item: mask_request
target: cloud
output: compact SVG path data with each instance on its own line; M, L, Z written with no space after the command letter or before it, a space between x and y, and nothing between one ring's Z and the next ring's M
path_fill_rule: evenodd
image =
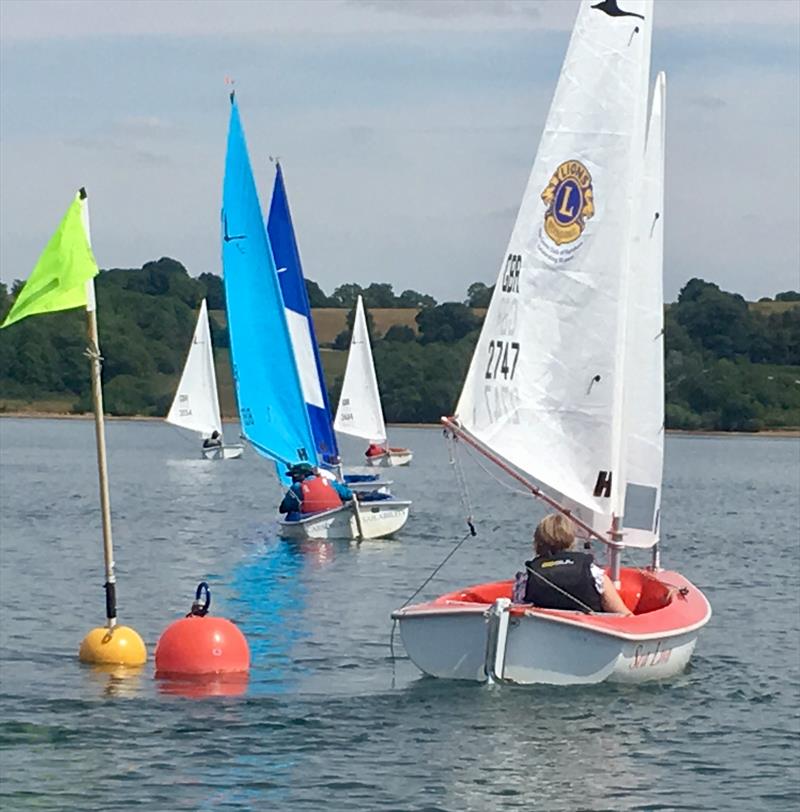
M77 186L91 190L94 245L101 265L131 267L165 254L177 257L194 273L219 270L219 213L228 107L224 75L235 74L250 151L264 209L268 204L273 174L268 155L281 155L306 272L328 291L346 281L384 281L460 300L471 281L493 282L513 224L553 92L577 5L571 2L537 3L541 16L514 11L518 4L463 8L440 4L430 12L412 5L388 11L368 3L181 3L161 2L155 16L141 3L96 4L99 13L75 15L75 2L20 4L1 0L3 49L0 55L0 271L3 280L26 275ZM659 3L653 62L669 74L665 289L671 298L690 276L702 276L752 298L795 287L798 262L797 46L786 33L798 3L738 2ZM29 5L47 11L31 17Z
M1 0L0 5L0 41L32 41L81 38L159 36L182 39L189 37L261 37L274 34L300 34L325 32L328 36L427 30L513 31L526 30L568 31L573 26L579 0L271 0L264 2L249 0L161 0L156 4L139 0L116 0L109 2L91 0ZM658 28L719 31L726 27L746 28L751 36L758 37L760 28L773 27L794 40L800 20L800 3L792 0L658 0L654 13Z
M520 20L529 19L539 19L543 16L540 8L529 0L454 0L348 0L352 5L379 12L425 18L448 20L464 17L496 17Z

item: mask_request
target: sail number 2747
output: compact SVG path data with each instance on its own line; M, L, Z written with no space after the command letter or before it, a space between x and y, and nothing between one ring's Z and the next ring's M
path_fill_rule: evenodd
M504 380L513 380L517 365L520 349L520 343L515 341L510 342L497 339L491 339L488 346L488 360L485 375L485 379L496 380L500 374Z

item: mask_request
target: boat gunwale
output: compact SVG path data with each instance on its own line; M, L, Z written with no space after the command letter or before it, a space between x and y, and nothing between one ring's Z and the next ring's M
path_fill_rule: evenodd
M578 611L550 609L534 607L530 604L511 604L508 612L515 617L530 617L579 628L623 640L638 641L675 637L698 630L707 624L712 614L710 603L700 589L676 572L660 571L659 574L679 579L695 593L694 601L700 600L704 605L703 617L680 627L657 628L644 632L628 632L610 624L629 620L630 616L613 613L600 613L586 614ZM401 608L392 612L391 619L400 621L414 618L485 614L495 602L485 602L448 600L447 595L467 591L480 584L457 591L445 594L430 601ZM632 616L637 619L664 619L661 613L673 606L672 602L660 609Z
M346 511L352 513L352 505L348 503L325 511L321 511L305 515L301 518L292 520L279 519L279 524L284 527L294 527L303 525L332 517L341 512ZM406 500L382 500L369 507L379 507L377 506L400 508L410 508L412 501ZM366 509L359 511L366 514Z

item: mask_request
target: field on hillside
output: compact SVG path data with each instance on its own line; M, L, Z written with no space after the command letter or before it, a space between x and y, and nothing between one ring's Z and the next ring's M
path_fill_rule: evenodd
M346 321L349 310L345 308L314 308L312 314L319 344L331 344L339 333L346 329ZM372 317L378 336L383 336L391 326L398 325L407 326L417 332L416 316L419 308L372 308L367 311Z
M777 313L782 313L792 309L800 307L800 302L794 301L769 301L765 302L748 302L748 308L763 315L771 315Z
M224 418L237 418L237 412L232 377L230 369L228 350L215 350L215 365L221 409ZM330 386L344 375L344 371L347 359L347 352L321 348L321 359L326 380ZM177 387L177 375L174 382L174 387ZM331 404L335 412L336 404Z

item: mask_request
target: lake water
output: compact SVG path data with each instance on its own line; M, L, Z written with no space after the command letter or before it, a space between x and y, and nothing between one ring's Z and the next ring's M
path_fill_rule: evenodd
M444 441L436 430L394 430L391 441L415 450L414 467L390 471L397 494L414 499L413 515L399 538L385 542L291 544L277 539L274 507L281 494L270 465L247 448L243 460L212 464L198 459L195 441L161 423L112 422L108 434L120 620L140 631L151 653L161 631L188 610L198 580L210 581L214 611L237 622L249 638L253 659L249 681L237 695L201 697L154 679L152 661L139 674L103 673L78 663L75 652L84 633L104 620L103 573L92 422L2 419L0 423L1 462L0 639L0 805L4 809L124 810L448 810L757 810L798 808L799 790L800 614L799 604L800 442L793 439L669 437L663 511L663 565L680 570L706 592L715 614L701 636L690 669L672 682L641 687L507 688L439 681L422 676L406 658L397 634L395 663L390 656L391 610L402 604L464 534L463 512ZM478 530L422 593L423 598L481 580L511 577L527 554L532 530L543 509L489 477L467 457L465 465ZM353 443L344 449L352 462L362 449Z

